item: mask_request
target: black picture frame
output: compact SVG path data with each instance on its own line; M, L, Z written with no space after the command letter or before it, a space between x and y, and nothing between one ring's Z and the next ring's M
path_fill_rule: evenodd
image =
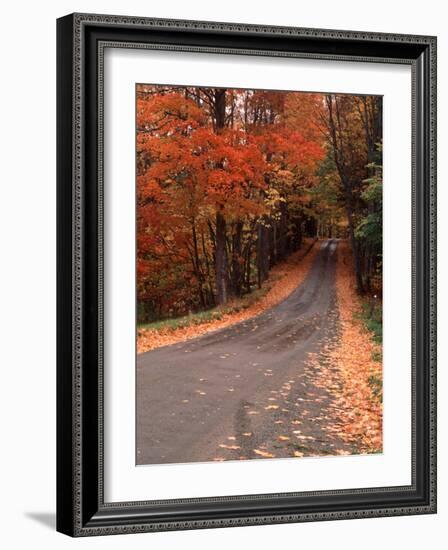
M432 513L436 512L436 37L280 27L84 14L72 14L57 20L57 330L57 530L70 536L82 536L170 530ZM412 286L413 292L412 353L413 468L411 485L403 487L254 495L162 501L128 502L111 504L104 501L103 488L102 406L103 402L102 215L102 54L109 43L131 48L150 47L221 53L232 53L387 63L404 63L412 66L413 185Z

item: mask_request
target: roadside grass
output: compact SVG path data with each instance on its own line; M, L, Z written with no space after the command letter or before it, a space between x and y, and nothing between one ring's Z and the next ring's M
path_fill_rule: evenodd
M373 304L369 302L364 302L362 305L362 309L358 316L363 320L366 327L372 334L373 340L378 344L382 344L382 334L383 330L382 317L382 304L381 302Z
M204 311L189 314L185 316L174 318L170 318L148 323L137 323L137 329L146 329L160 331L167 329L173 330L202 324L212 321L221 319L226 315L239 312L248 308L258 301L268 293L273 283L279 277L272 277L266 285L259 289L254 290L249 294L245 295L238 299L233 300L224 306L220 306Z
M382 315L382 302L373 302L364 301L360 312L356 316L363 321L366 328L370 333L373 340L377 345L375 350L372 353L372 360L378 362L382 362L382 336L383 332ZM368 379L368 383L375 398L382 402L383 398L383 387L382 376L378 375L371 375Z
M372 375L368 378L368 382L372 392L375 397L382 403L383 399L383 388L382 377L376 375Z

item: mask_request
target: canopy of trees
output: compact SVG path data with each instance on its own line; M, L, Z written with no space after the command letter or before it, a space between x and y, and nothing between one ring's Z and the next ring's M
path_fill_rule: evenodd
M140 321L149 321L200 310L223 304L260 286L267 277L272 266L300 247L304 236L349 237L354 255L354 267L359 292L369 291L378 279L382 248L381 97L226 89L137 85L137 284Z

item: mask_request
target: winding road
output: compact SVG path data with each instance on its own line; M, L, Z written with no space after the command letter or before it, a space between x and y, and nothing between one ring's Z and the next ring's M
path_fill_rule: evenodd
M325 430L331 420L332 395L327 390L315 385L313 372L308 360L310 354L319 354L323 345L337 340L339 327L335 280L337 240L328 240L314 245L321 247L304 282L281 303L256 317L196 338L140 354L137 361L137 464L181 463L268 457L302 456L331 454L336 451L351 452L346 444Z

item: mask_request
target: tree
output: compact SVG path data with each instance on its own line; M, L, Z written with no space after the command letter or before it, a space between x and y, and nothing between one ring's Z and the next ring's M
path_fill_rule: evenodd
M359 289L364 285L363 277L377 260L378 250L369 238L372 216L379 207L368 192L378 171L372 164L380 165L381 152L370 145L382 136L379 122L380 104L370 98L301 93L208 88L138 85L137 90L137 262L139 315L143 321L175 316L224 304L251 291L268 277L271 267L299 248L304 236L328 235L345 231L342 213L344 209L359 271Z
M366 250L356 230L361 217L365 216L365 209L369 207L366 202L364 192L370 168L376 156L377 150L375 145L381 136L381 98L327 94L325 98L326 114L323 118L328 142L338 174L343 194L344 203L347 217L349 237L353 253L355 277L358 292L363 293L366 289L365 281L366 263Z

